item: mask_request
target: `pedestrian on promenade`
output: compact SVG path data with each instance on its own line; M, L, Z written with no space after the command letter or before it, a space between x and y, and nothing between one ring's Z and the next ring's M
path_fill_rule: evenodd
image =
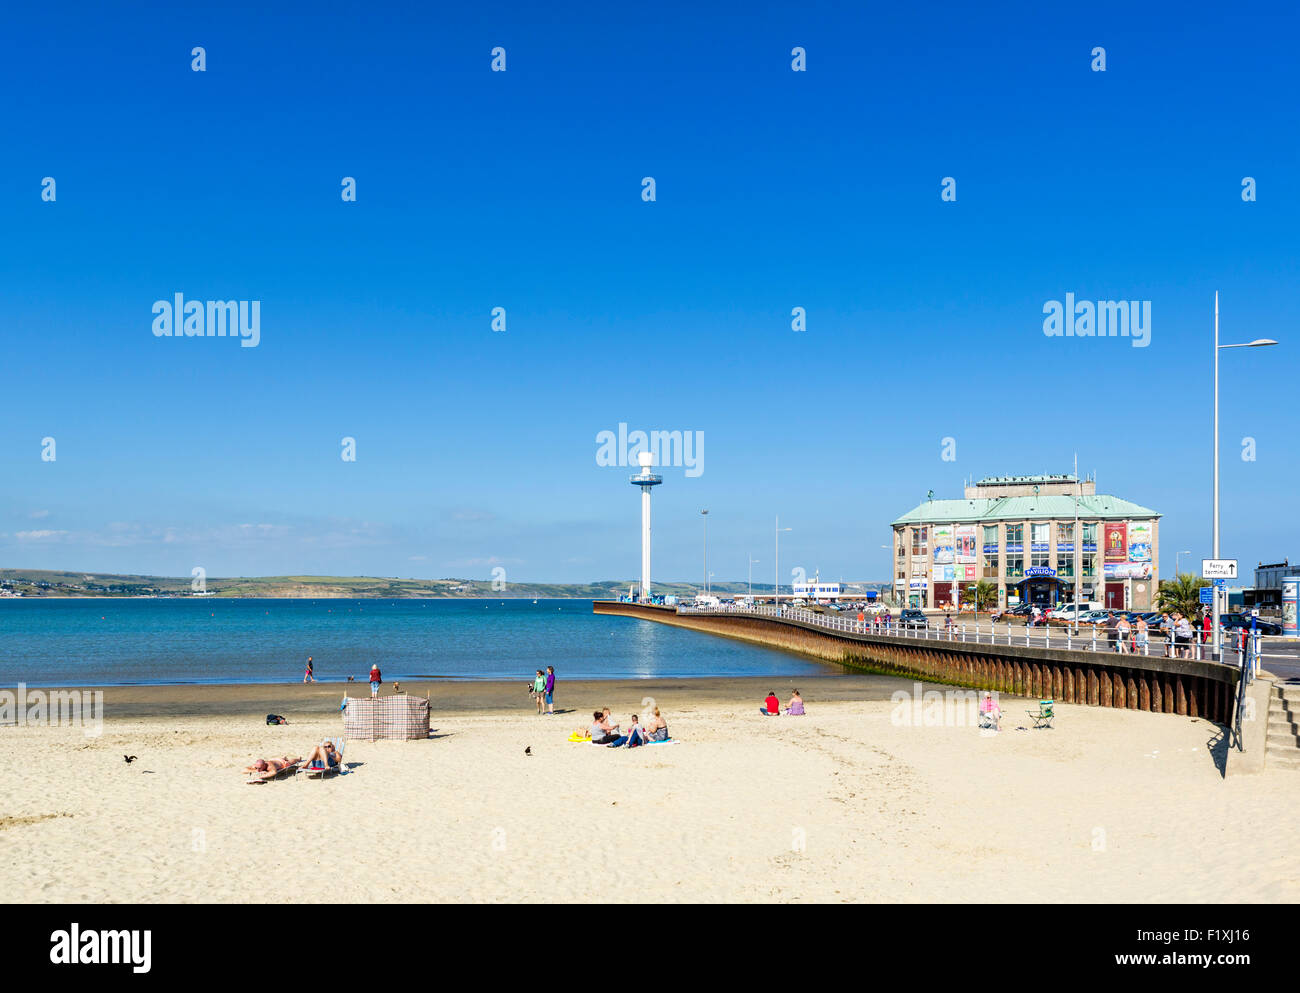
M1147 654L1147 647L1149 642L1148 635L1148 623L1143 617L1139 616L1135 628L1135 640L1134 649L1135 653Z
M1117 642L1118 624L1118 619L1115 611L1109 611L1106 621L1106 635L1108 643L1108 650L1112 652L1118 652Z
M1129 621L1126 616L1121 616L1116 624L1117 642L1117 649L1120 654L1124 654L1128 653L1129 647L1129 641L1131 633L1131 626Z
M860 607L857 614L857 621L861 632L865 634L865 615L862 609Z

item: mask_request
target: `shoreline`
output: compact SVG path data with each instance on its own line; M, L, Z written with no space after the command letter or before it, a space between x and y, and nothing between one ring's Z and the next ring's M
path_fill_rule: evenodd
M636 709L649 696L661 706L677 712L703 706L758 705L771 689L784 701L795 687L811 702L886 702L895 690L908 688L918 680L902 677L848 673L773 677L763 676L564 680L557 683L555 713L581 720L597 707L609 706L619 712ZM272 713L316 719L338 713L342 694L361 698L369 694L368 682L273 683L86 685L41 688L27 683L28 691L52 690L102 693L105 718L192 717L222 717ZM522 676L515 680L400 680L404 694L431 697L433 714L476 714L527 715L536 708L526 689L532 683ZM392 682L385 682L380 695L391 696Z

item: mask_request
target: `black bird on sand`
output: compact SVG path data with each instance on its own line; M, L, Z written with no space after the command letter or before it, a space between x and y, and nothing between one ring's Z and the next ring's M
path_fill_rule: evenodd
M127 764L129 764L137 759L137 756L133 755L128 756L124 755L124 759Z

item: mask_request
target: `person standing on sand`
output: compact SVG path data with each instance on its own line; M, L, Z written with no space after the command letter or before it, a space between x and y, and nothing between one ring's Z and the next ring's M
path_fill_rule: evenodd
M303 682L306 683L311 682L315 682L313 672L314 672L313 659L311 656L307 657Z
M532 694L536 702L538 715L543 715L546 680L542 670L536 670Z
M377 664L372 664L369 676L369 680L372 694L372 698L377 697L382 680L380 669Z
M555 683L555 675L553 666L547 666L544 687L546 710L547 715L554 715L553 698Z

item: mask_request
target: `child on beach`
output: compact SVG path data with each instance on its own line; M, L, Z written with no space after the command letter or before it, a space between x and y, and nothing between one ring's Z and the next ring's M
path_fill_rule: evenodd
M382 680L380 669L377 664L373 664L369 675L369 679L372 693L372 698L377 696Z
M546 679L542 670L536 670L532 694L536 702L538 715L544 715L543 709L546 685Z

